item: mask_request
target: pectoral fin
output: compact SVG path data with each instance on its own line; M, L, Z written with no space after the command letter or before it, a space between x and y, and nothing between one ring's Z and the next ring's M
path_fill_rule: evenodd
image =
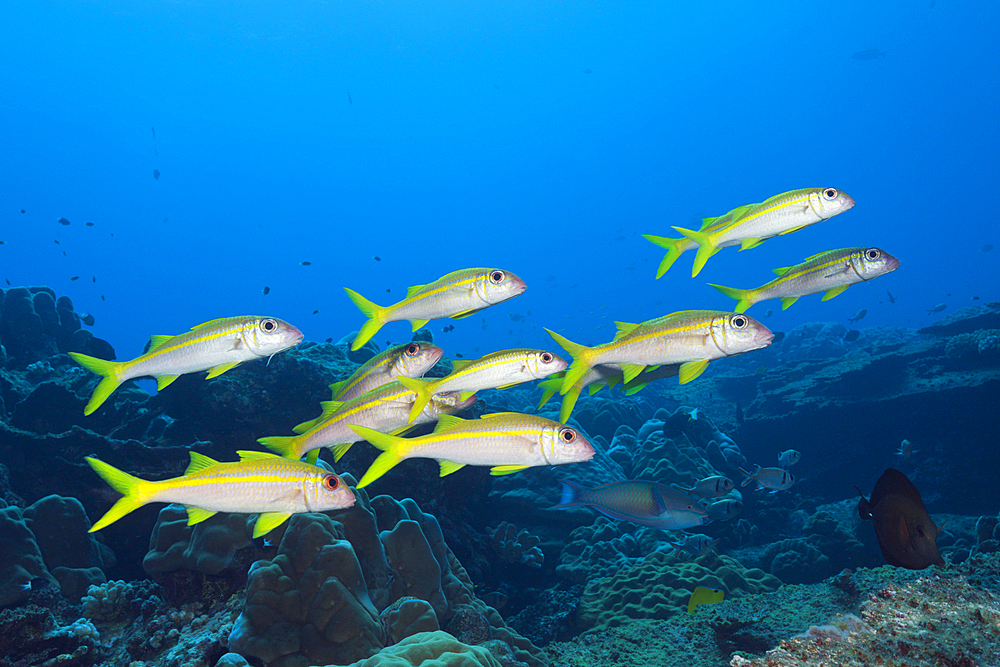
M466 465L450 461L442 460L439 461L440 469L440 478L451 474L457 471Z
M206 520L216 514L218 512L195 507L186 507L188 518L187 525L191 526Z
M740 251L753 248L762 243L764 239L760 238L748 238L748 239L742 239Z
M160 391L167 387L179 377L178 375L162 375L156 377L157 383L157 390Z

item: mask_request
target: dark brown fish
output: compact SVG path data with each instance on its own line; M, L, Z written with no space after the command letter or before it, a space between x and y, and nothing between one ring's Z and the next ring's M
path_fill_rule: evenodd
M265 295L269 294L270 290L270 287L268 286L264 286L263 291L262 289L263 295Z
M919 492L910 480L899 470L888 468L879 479L869 499L865 499L863 493L855 487L862 498L858 503L858 510L862 519L873 521L876 534L882 554L888 564L914 570L924 569L933 564L941 566L946 565L935 543L939 530L927 512Z
M160 176L160 171L157 169L153 169L153 176L155 180L158 180Z
M57 221L58 223L62 225L67 226L71 224L69 220L64 217L60 217Z

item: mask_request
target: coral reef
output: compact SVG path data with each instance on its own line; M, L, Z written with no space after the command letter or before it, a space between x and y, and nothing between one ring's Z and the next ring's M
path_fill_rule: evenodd
M520 564L540 568L544 561L544 554L538 546L540 539L523 528L519 533L513 524L503 521L496 528L489 531L493 549L498 555L501 562L509 565Z

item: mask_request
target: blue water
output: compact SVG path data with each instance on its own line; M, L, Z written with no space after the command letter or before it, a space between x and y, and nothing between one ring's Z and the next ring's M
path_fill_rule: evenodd
M992 197L998 178L998 3L931 0L821 3L601 3L575 2L387 2L30 2L4 6L0 77L0 277L16 285L48 284L96 317L94 334L113 343L121 360L137 356L150 333L172 334L214 317L253 313L287 318L313 340L338 339L364 320L340 289L346 285L385 305L402 298L406 288L466 266L496 266L515 272L529 284L526 294L440 332L446 321L431 324L446 352L471 356L518 344L553 347L542 326L589 345L609 340L614 320L637 321L691 308L731 309L734 303L704 283L753 287L773 277L769 270L831 248L876 244L902 259L901 270L824 303L808 296L784 313L771 301L748 311L779 331L813 319L841 321L865 307L864 325L922 326L936 319L925 311L944 302L946 314L979 298L996 300L999 251L983 252L985 244L1000 244ZM843 188L858 204L843 215L745 252L725 249L693 280L689 252L659 282L652 277L663 253L638 234L674 235L671 229L793 188ZM393 323L375 339L407 339L406 323ZM861 61L851 55L875 47L885 56Z

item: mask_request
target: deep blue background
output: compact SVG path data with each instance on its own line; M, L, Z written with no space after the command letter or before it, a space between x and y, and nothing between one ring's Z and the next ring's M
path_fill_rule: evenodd
M628 3L530 2L23 2L4 5L0 59L0 277L16 285L48 284L97 317L94 333L112 342L121 360L136 356L150 333L176 333L210 318L250 313L283 316L315 340L338 339L363 321L340 288L349 286L382 304L401 299L406 287L467 266L498 266L518 273L530 286L524 296L478 315L441 336L444 321L431 324L447 352L469 356L519 344L553 347L542 326L589 345L610 339L613 320L640 321L681 309L733 307L705 282L752 288L773 277L769 270L831 248L877 244L902 259L901 270L825 303L808 296L784 313L771 301L748 311L779 331L813 319L841 320L866 307L865 325L922 326L935 319L924 311L945 302L945 315L977 297L997 300L1000 251L982 252L983 245L1000 242L996 210L1000 57L995 45L1000 3L917 0L885 2ZM638 234L674 235L672 229L791 188L840 187L858 200L854 211L743 253L725 249L692 281L688 253L659 282L652 279L662 253ZM408 326L397 322L375 338L405 339ZM886 51L883 58L857 61L851 54L872 47ZM509 318L530 311L525 326Z

